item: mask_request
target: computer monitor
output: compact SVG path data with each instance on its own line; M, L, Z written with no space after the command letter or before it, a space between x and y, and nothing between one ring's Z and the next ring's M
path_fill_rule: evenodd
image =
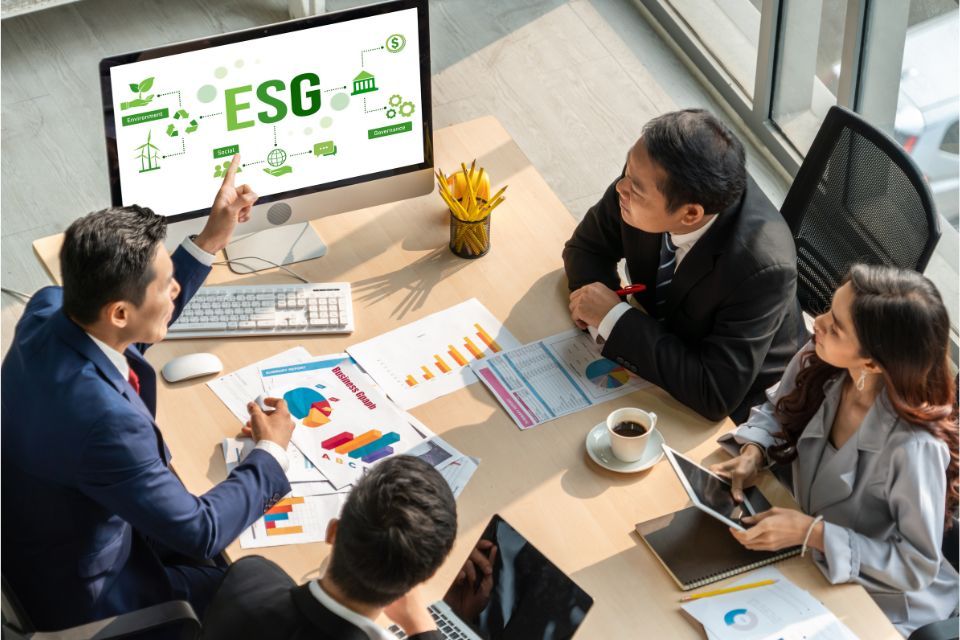
M249 222L238 230L246 233L429 193L434 188L428 14L426 0L395 0L107 58L100 63L103 108L113 206L141 204L168 218L171 245L202 228L231 157L239 152L242 164L236 183L247 183L260 197ZM279 248L284 263L315 256L317 250L304 241L303 230L288 227L286 235L301 245ZM276 248L285 241L272 238L260 246Z

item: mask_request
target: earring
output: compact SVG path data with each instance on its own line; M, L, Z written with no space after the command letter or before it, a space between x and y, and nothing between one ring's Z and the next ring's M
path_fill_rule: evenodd
M858 391L863 391L865 384L865 380L867 373L865 369L862 369L859 377L856 383L856 387Z

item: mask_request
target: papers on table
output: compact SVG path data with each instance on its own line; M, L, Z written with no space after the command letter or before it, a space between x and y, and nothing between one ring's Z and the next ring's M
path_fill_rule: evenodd
M605 401L636 391L650 384L616 363L602 357L596 344L586 333L573 329L518 348L501 352L479 361L471 362L471 368L498 400L521 429L526 429Z
M247 404L266 392L260 373L261 367L268 367L300 363L312 359L309 353L304 347L296 347L257 363L253 364L221 377L207 383L207 385L237 418L245 425L249 417Z
M207 384L243 424L248 420L247 403L261 394L283 397L297 424L287 452L289 463L287 474L292 492L240 535L241 547L250 548L323 541L329 519L337 516L354 482L373 464L392 455L409 453L425 460L438 470L458 497L480 462L464 455L386 397L371 377L364 373L346 353L314 357L302 348L296 348L224 376ZM226 438L222 445L228 474L256 447L250 438Z
M413 427L409 416L383 395L369 377L349 362L342 362L332 368L318 370L298 385L287 390L282 395L296 423L292 441L334 486L341 488L354 482L375 462L406 451L434 434Z
M470 300L346 349L352 357L401 408L409 409L462 388L476 381L476 377L467 365L501 351L515 348L521 345L477 299Z
M809 594L792 583L777 569L768 567L753 572L729 586L771 579L778 580L775 584L722 595L707 597L683 604L682 608L703 625L710 640L856 640L856 636L826 608Z
M423 442L406 452L406 455L417 457L425 461L439 471L450 487L455 498L459 497L470 478L479 466L479 459L466 456L458 451L437 435L430 439Z

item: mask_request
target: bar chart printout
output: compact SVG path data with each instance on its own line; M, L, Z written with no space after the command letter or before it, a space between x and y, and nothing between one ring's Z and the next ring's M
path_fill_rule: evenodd
M506 410L521 429L526 429L642 388L650 384L601 356L598 348L588 335L573 329L512 350L500 352L491 357L469 364L473 370Z
M289 496L279 501L258 520L240 535L241 548L246 549L324 541L328 522L338 516L346 498L346 494L330 494L332 495L299 497Z
M409 409L474 383L477 379L471 369L471 363L480 361L521 345L503 326L501 322L475 298L464 302L416 321L405 326L349 348L348 353L402 409Z

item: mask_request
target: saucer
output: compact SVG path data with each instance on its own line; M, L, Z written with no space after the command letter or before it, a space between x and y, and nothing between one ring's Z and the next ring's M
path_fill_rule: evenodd
M590 430L586 438L586 450L591 459L602 467L611 471L621 473L635 473L648 469L664 457L663 447L664 440L658 429L650 434L648 444L642 458L635 462L623 462L614 456L610 445L609 434L605 420Z

